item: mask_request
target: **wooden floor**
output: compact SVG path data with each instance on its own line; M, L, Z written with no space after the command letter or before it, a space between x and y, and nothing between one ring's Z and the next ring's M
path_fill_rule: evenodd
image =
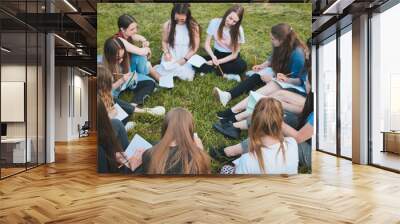
M0 181L0 223L167 223L313 223L400 223L400 175L369 166L352 165L350 161L336 158L319 152L313 154L313 174L288 177L227 177L153 178L122 176L101 176L96 173L96 141L94 137L67 144L57 144L56 163L40 167Z

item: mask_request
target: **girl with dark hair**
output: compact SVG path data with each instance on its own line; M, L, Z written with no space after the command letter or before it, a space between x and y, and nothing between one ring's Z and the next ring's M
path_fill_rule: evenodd
M184 80L192 81L194 77L195 72L191 65L187 62L197 51L199 47L200 37L200 27L194 18L192 17L189 3L175 3L172 9L170 20L164 23L163 28L162 44L163 54L160 65L155 66L156 71L162 76L167 75L172 75Z
M299 117L292 113L286 113L287 116L284 116L283 133L287 136L295 138L298 144L299 152L299 167L306 167L309 172L311 171L311 139L313 135L313 93L311 90L312 83L311 68L311 60L310 55L307 55L306 60L307 77L306 88L307 95L304 100L305 102L302 107ZM246 139L238 144L226 147L218 148L210 148L210 155L217 160L226 160L230 161L236 158L237 156L248 152L249 139ZM240 128L247 129L249 122L243 120L242 124L236 123L231 124L227 123L231 128L226 128L226 131L233 128ZM286 101L278 97L274 97L282 102L283 109L293 107L293 108L297 107L295 104L291 105L290 100ZM276 93L285 92L285 96L292 94L291 102L296 94L297 95L295 99L303 96L284 90L280 90ZM311 39L309 39L307 43L309 50L311 47Z
M239 159L234 161L236 174L298 174L298 148L295 140L291 137L284 137L282 129L283 119L283 111L281 103L277 100L272 98L262 98L256 105L255 110L252 116L252 124L249 130L249 152L242 155Z
M137 34L138 30L138 26L137 22L135 18L127 14L122 14L118 19L118 25L119 31L114 36L119 38L122 42L125 48L130 55L131 67L131 71L137 71L138 75L138 80L149 81L155 81L146 75L149 74L157 81L159 81L160 76L157 71L153 68L148 60L151 56L151 50L149 47L149 43L146 38L141 35ZM133 44L134 40L142 43L142 47L138 47Z
M207 37L205 43L205 49L208 54L205 58L208 61L196 70L203 73L209 73L214 71L219 75L225 75L226 78L233 78L240 82L240 77L239 75L245 72L247 65L245 61L240 56L240 44L244 44L245 40L243 29L241 25L243 19L244 9L241 5L234 5L226 11L222 18L216 18L211 20L207 29ZM211 40L214 39L214 51L211 47ZM232 74L236 74L233 77Z
M152 174L209 174L211 169L210 164L210 159L207 153L203 150L203 145L200 139L194 131L195 130L193 118L190 112L182 108L175 108L168 112L164 120L161 132L162 138L158 144L146 151L143 155L143 168L145 173Z
M109 119L108 113L106 108L103 102L102 97L98 96L97 99L97 119L98 141L97 168L99 173L116 173L114 172L130 173L140 166L142 162L142 156L144 149L137 150L134 156L128 159L124 154L124 150L129 144L127 134L121 121L116 119Z
M265 85L263 88L258 90L260 93L267 96L282 88L278 82L269 82L275 77L276 80L282 83L296 88L289 88L285 87L287 90L305 96L305 83L307 75L307 70L305 64L305 59L309 52L307 47L299 38L295 31L288 24L283 23L272 26L270 35L272 47L273 47L272 54L263 64L253 66L253 70L254 74L229 91L223 91L216 87L214 88L213 93L223 106L226 106L228 102L244 93L247 93L257 87ZM229 117L241 111L246 105L248 101L243 101L235 106L219 114L220 117Z
M104 46L104 51L105 65L112 74L113 78L112 90L112 94L114 99L118 99L121 92L128 90L132 91L134 95L131 105L136 107L138 105L143 105L145 98L149 97L153 91L155 87L154 81L144 80L139 78L142 70L146 70L146 65L144 64L133 69L130 63L130 57L125 48L120 38L115 37L111 37L105 41ZM156 115L164 115L165 111L164 107L157 107L154 109L149 110L146 112L152 113ZM128 112L133 108L122 108Z

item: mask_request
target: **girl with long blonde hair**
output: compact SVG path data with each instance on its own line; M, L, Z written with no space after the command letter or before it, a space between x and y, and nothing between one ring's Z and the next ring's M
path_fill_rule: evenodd
M143 167L145 172L149 174L210 174L210 159L207 153L204 151L202 143L200 139L194 131L195 129L194 121L191 113L185 109L181 108L175 108L168 112L164 120L161 131L162 137L159 143L152 148L146 151L143 155Z

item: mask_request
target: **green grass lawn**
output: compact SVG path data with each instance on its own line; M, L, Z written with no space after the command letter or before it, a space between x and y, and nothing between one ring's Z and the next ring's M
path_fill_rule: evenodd
M212 91L213 87L217 86L224 90L234 87L236 82L223 79L212 74L207 74L201 78L197 74L193 82L174 80L175 88L171 90L158 89L145 104L146 108L162 104L168 110L175 107L183 107L191 111L195 119L196 131L207 149L214 146L226 146L238 143L240 140L228 140L212 129L212 124L217 121L216 112L224 109L222 105L213 98ZM259 4L243 4L245 12L242 24L245 34L246 43L241 46L241 54L250 69L256 59L258 64L265 60L271 52L271 46L269 36L270 28L275 24L284 22L290 24L304 42L311 34L311 4L295 4L291 3L279 4L257 3ZM117 24L118 17L123 13L127 13L135 17L139 25L139 33L148 39L153 53L151 60L153 64L159 63L161 55L161 25L169 19L172 4L147 3L143 4L121 3L100 3L98 7L98 19L97 38L98 54L102 54L104 41L118 31ZM231 4L221 3L198 3L191 5L192 14L202 28L201 39L201 45L203 47L208 23L212 18L221 17ZM153 141L159 140L162 118L149 115L136 115L132 119L138 124L128 134L131 139L134 133L138 133L148 140ZM213 161L212 165L214 173L221 165ZM231 101L228 106L233 105L244 97ZM242 132L242 140L247 136L247 132ZM205 51L201 49L199 53L204 55ZM121 96L127 99L129 95Z

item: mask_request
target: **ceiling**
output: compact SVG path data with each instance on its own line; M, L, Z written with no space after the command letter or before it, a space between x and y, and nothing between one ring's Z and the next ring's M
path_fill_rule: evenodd
M312 0L312 30L313 40L315 43L315 39L323 39L327 36L331 35L332 32L336 32L337 28L341 29L342 28L351 22L353 17L357 17L361 14L366 13L373 10L377 8L389 0Z
M61 38L55 37L55 44L56 66L61 65L75 66L80 67L93 73L96 71L96 29L97 25L96 10L96 0L47 0L47 5L45 0L0 0L0 26L2 31L1 38L1 45L12 51L8 53L2 52L2 60L13 61L14 63L25 62L28 57L28 62L33 58L37 57L37 51L42 49L44 44L36 44L37 40L44 40L43 36L36 37L45 32L49 32L57 34ZM62 40L66 40L69 44Z

